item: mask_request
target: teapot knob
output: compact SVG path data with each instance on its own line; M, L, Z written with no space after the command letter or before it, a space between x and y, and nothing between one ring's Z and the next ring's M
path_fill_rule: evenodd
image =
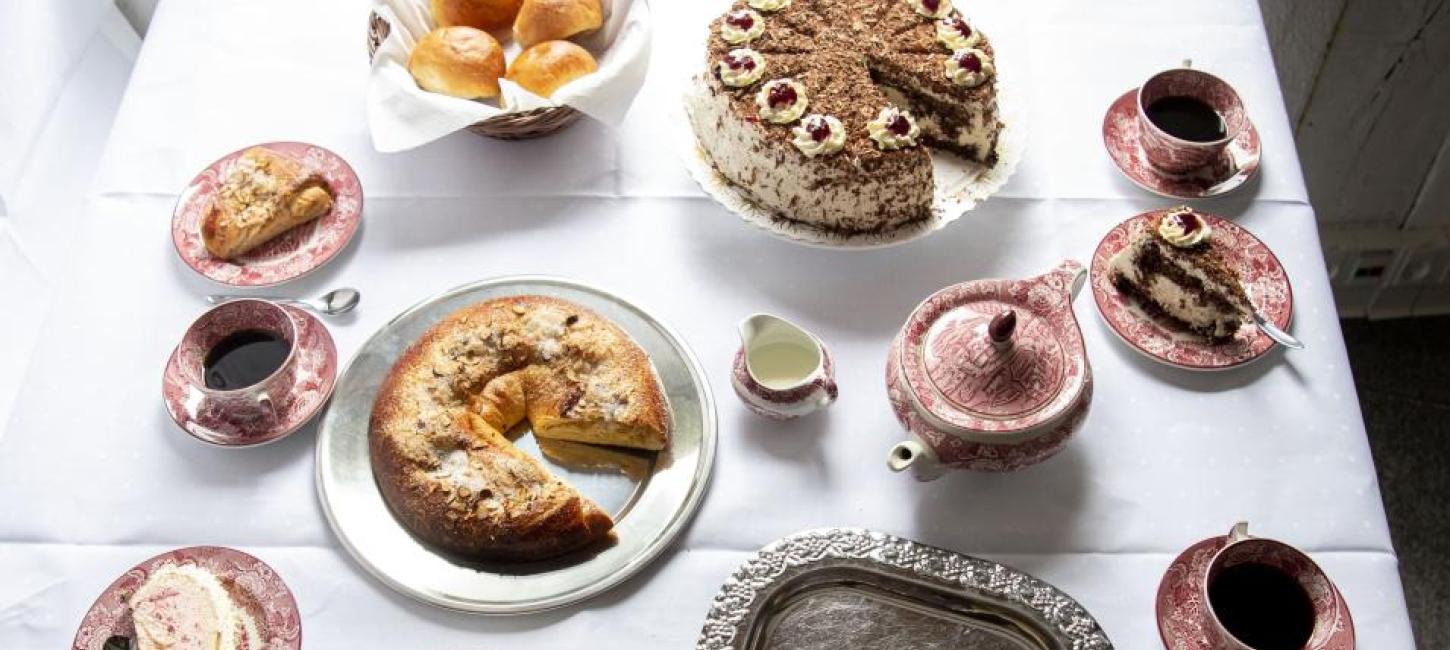
M990 340L996 346L1010 345L1018 321L1013 309L1005 309L991 319L987 329Z

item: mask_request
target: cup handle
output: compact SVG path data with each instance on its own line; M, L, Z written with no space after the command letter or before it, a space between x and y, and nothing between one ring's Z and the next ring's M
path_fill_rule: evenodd
M276 406L273 400L266 391L259 393L256 401L265 408L267 413L275 420L278 416Z
M817 401L817 407L822 408L830 405L836 401L838 394L838 388L834 379L826 378L818 383L821 389L820 396Z
M1248 522L1244 521L1240 521L1235 524L1230 531L1227 537L1227 544L1232 544L1244 541L1253 538L1248 532Z

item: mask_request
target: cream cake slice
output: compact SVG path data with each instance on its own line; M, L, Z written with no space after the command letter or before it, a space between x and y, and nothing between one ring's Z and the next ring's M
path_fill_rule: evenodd
M1228 262L1221 245L1213 240L1211 227L1204 218L1187 207L1179 207L1157 217L1122 250L1112 258L1109 270L1113 284L1121 292L1133 298L1148 312L1165 316L1185 329L1214 341L1231 339L1244 322L1252 319L1253 309L1236 270Z
M140 650L249 650L262 647L256 623L244 610L238 608L218 578L210 572L194 565L167 565L153 573L128 601L134 622L136 647Z

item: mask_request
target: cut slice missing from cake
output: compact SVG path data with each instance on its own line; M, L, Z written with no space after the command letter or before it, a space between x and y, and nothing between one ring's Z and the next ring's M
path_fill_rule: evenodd
M1211 226L1203 217L1187 207L1179 207L1155 217L1111 261L1109 272L1113 284L1120 292L1133 298L1150 314L1162 316L1187 330L1217 342L1230 340L1245 321L1252 320L1253 308L1239 277L1220 244L1214 241Z

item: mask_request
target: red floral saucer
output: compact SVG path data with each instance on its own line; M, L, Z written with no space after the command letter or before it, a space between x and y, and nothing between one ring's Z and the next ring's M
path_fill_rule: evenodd
M338 155L320 146L297 142L273 142L257 145L300 161L323 176L333 191L335 203L328 214L294 228L234 261L214 258L206 249L202 239L200 225L213 194L220 185L231 165L249 147L235 151L208 166L183 190L174 210L172 225L173 242L180 258L191 268L206 278L222 284L243 287L263 287L275 285L298 278L320 267L338 254L353 237L361 220L363 201L361 185L353 169Z
M1158 361L1188 370L1220 370L1238 367L1260 358L1276 345L1253 324L1245 324L1229 342L1214 343L1196 335L1182 331L1174 324L1146 315L1131 298L1123 296L1113 285L1109 269L1112 258L1156 217L1168 210L1156 210L1135 216L1114 227L1098 245L1091 264L1090 281L1098 310L1110 329L1133 348ZM1223 249L1232 257L1229 261L1238 272L1247 293L1261 314L1284 330L1288 330L1293 308L1292 288L1284 268L1272 251L1249 231L1220 217L1198 211L1213 229L1213 237L1224 244Z
M108 586L84 616L73 642L72 650L101 650L107 639L114 635L134 637L134 628L127 599L156 571L166 566L196 565L216 575L239 606L247 610L257 623L267 650L299 650L301 646L301 617L294 597L280 576L264 562L246 553L225 547L200 546L173 550L151 558L135 566Z
M222 400L208 399L199 385L197 373L188 369L200 366L201 360L194 357L207 351L200 345L187 345L188 341L205 337L217 338L216 334L190 329L169 358L163 377L163 399L167 410L177 425L198 440L219 446L238 447L254 446L276 441L296 431L320 412L332 392L337 370L337 352L332 338L325 325L312 315L300 309L282 305L296 326L297 336L294 346L297 367L287 383L286 395L276 396L277 418L269 420L229 417ZM248 317L244 311L239 321L224 321L214 326L234 331L250 328L245 321Z
M1164 647L1170 650L1214 650L1204 629L1207 622L1207 605L1203 602L1201 584L1214 556L1227 542L1227 536L1217 536L1200 541L1184 551L1172 562L1161 580L1156 597L1156 619ZM1338 605L1335 615L1336 623L1329 639L1314 650L1355 650L1354 625L1346 602L1336 587L1333 592Z
M1149 163L1143 152L1140 142L1140 127L1137 114L1137 88L1124 94L1111 105L1104 117L1102 128L1104 145L1117 168L1130 180L1141 188L1164 197L1187 200L1208 198L1225 194L1242 187L1260 169L1261 145L1259 135L1252 122L1226 148L1218 161L1189 174L1175 175L1157 170Z

